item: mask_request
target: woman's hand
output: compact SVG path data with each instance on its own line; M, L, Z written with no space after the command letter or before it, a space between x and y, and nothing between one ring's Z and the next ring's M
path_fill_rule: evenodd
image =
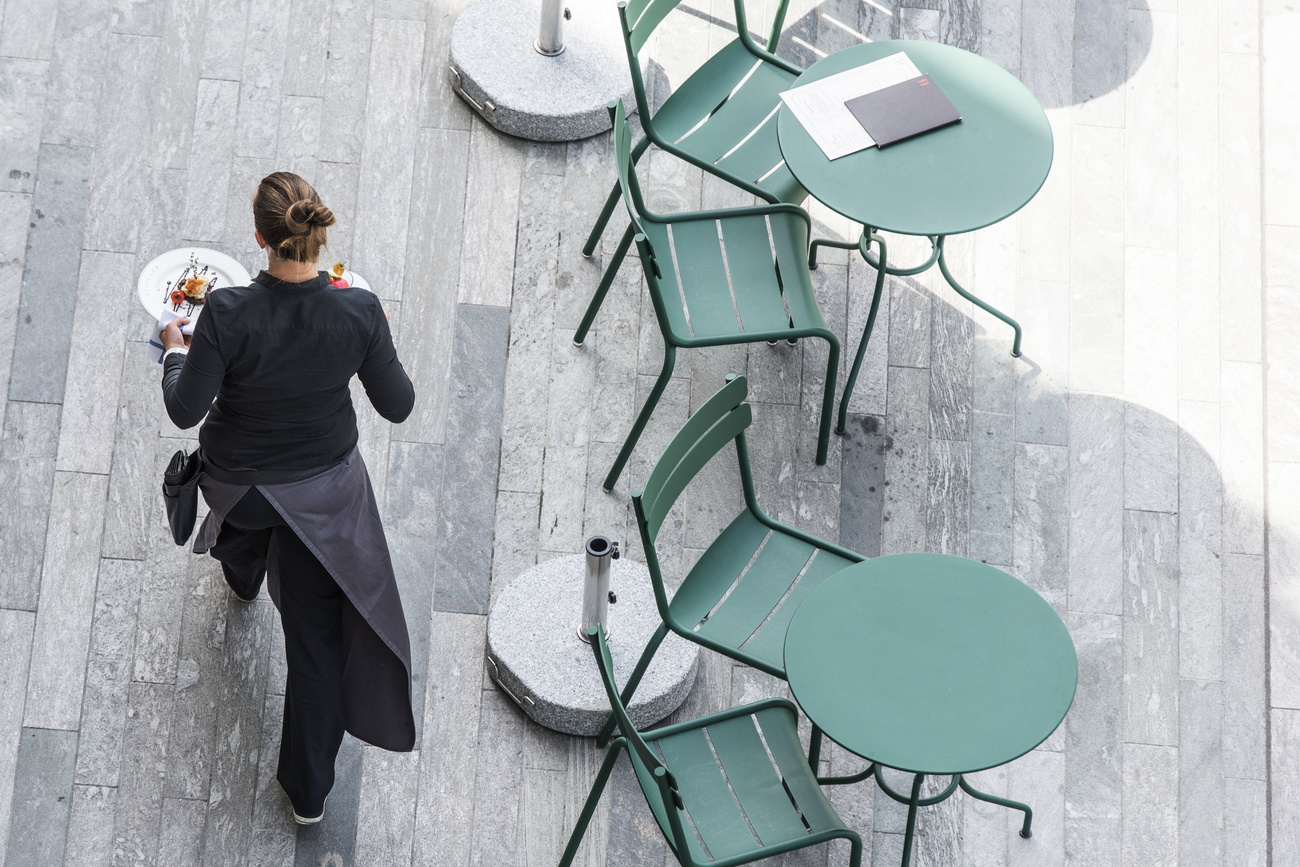
M191 336L181 333L181 327L192 321L188 318L180 317L168 323L163 330L161 335L164 351L176 348L189 348L191 341Z

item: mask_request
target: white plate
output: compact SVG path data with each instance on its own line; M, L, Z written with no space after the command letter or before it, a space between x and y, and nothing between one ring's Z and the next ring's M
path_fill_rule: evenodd
M138 281L138 295L146 310L155 320L159 318L165 306L182 316L195 319L202 310L202 305L193 305L186 301L177 306L170 301L170 293L177 284L189 275L192 255L196 257L201 269L199 274L210 278L209 291L228 286L245 286L250 282L250 274L236 260L221 252L205 248L185 247L166 252L151 261L144 269Z

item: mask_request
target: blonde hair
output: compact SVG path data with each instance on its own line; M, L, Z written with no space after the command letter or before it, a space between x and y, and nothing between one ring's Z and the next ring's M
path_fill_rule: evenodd
M302 263L314 263L326 241L326 228L336 222L333 212L322 203L318 194L308 182L297 174L282 171L270 174L261 181L253 197L253 212L255 227L278 257Z

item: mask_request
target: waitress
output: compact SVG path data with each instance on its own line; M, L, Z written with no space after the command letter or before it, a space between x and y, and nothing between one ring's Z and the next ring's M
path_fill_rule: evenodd
M211 511L198 532L193 550L218 558L232 594L246 603L258 595L264 576L284 629L288 672L277 778L292 803L294 820L304 825L320 822L334 778L334 762L345 731L380 748L406 752L414 747L415 729L411 704L409 639L387 544L368 473L357 448L358 430L348 382L356 374L379 415L398 424L412 412L415 391L396 354L387 318L375 294L360 288L334 288L315 264L335 218L309 183L295 173L275 172L262 180L252 200L256 239L269 261L248 287L227 287L211 293L191 339L181 334L178 319L164 330L163 396L170 419L182 429L198 425L203 467L200 487Z

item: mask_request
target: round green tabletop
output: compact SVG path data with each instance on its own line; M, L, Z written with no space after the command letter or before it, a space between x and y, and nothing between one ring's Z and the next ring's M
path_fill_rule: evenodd
M1004 764L1034 749L1058 727L1072 703L1077 681L1077 657L1067 629L1052 607L1028 586L994 567L962 558L936 554L899 554L868 560L837 573L810 593L793 616L785 642L785 666L792 693L809 718L837 743L867 759L907 772L944 775L973 772Z
M897 40L858 45L839 51L814 64L795 81L795 87L904 51L920 71L934 79L962 117L962 121L883 148L873 147L831 161L783 103L778 118L778 141L788 168L813 197L852 221L886 231L917 235L948 235L972 231L1005 219L1030 201L1045 181L1052 163L1053 141L1050 125L1039 103L1019 80L992 62L964 50L939 43Z

